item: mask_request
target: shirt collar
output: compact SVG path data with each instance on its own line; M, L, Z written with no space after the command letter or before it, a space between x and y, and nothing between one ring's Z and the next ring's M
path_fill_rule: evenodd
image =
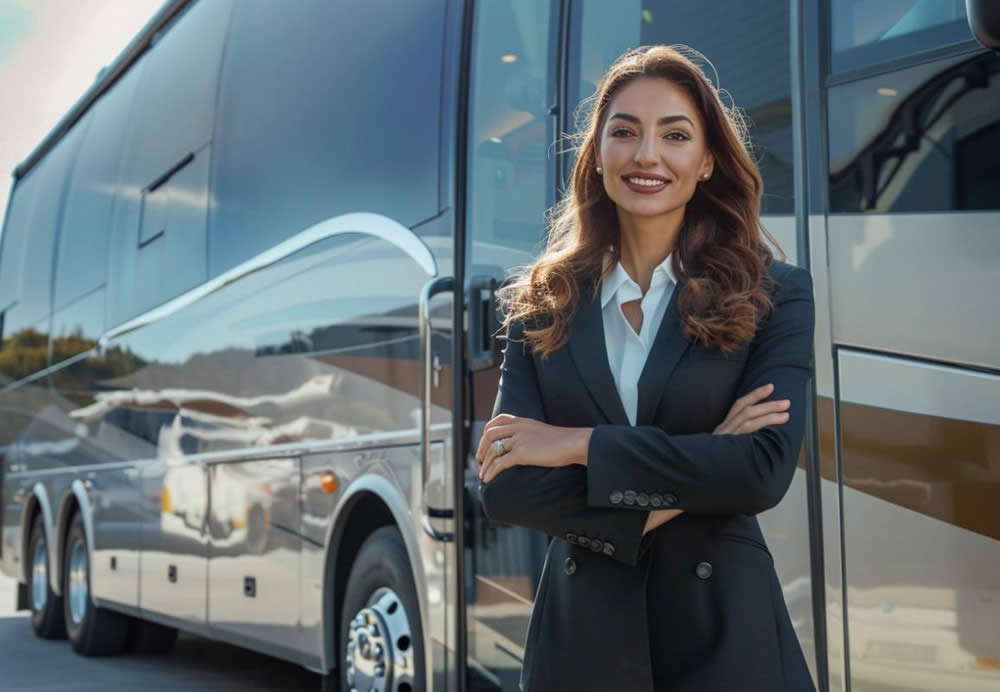
M603 282L601 292L601 304L602 310L623 285L623 284L632 280L620 261L619 261ZM651 281L650 289L668 280L676 284L676 278L671 267L672 252L654 269ZM610 264L612 257L610 252L606 252L604 256L604 268Z

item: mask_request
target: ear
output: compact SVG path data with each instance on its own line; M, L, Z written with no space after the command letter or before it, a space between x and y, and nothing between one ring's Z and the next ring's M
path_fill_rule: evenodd
M714 156L708 151L704 156L701 171L699 177L707 176L709 179L714 171Z

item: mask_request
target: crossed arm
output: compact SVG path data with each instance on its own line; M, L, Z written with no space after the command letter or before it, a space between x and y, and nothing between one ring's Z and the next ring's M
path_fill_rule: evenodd
M650 528L650 511L640 506L614 503L611 497L625 488L658 488L672 500L670 509L688 512L756 514L776 505L786 492L793 474L804 430L806 383L811 374L814 316L811 279L807 271L795 268L785 277L775 296L775 310L752 344L736 395L745 399L771 382L774 396L790 401L786 424L763 427L748 434L712 434L669 435L656 426L597 425L593 428L565 428L562 443L530 459L512 452L501 457L506 467L479 487L485 513L493 521L532 528L559 537L579 533L615 546L610 558L635 566L645 546L644 529ZM506 414L525 419L522 430L533 421L546 420L533 361L519 342L523 339L522 325L513 324L509 331L493 418ZM657 512L663 522L672 516Z

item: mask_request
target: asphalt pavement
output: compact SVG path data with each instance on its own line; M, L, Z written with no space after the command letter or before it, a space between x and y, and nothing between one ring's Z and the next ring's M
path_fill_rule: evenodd
M320 678L300 666L232 646L182 633L171 653L163 656L142 656L127 654L105 658L88 658L75 654L67 640L53 641L38 639L31 628L27 612L15 612L16 594L14 581L0 574L0 692L35 692L121 690L150 692L168 690L217 692L233 690L307 690L314 692L320 690Z

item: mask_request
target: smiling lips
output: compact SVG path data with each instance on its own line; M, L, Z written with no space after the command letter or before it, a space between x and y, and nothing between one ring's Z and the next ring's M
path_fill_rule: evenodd
M622 180L629 189L640 194L650 194L658 192L666 188L670 183L670 181L659 176L641 175L631 175L627 176L622 176Z

